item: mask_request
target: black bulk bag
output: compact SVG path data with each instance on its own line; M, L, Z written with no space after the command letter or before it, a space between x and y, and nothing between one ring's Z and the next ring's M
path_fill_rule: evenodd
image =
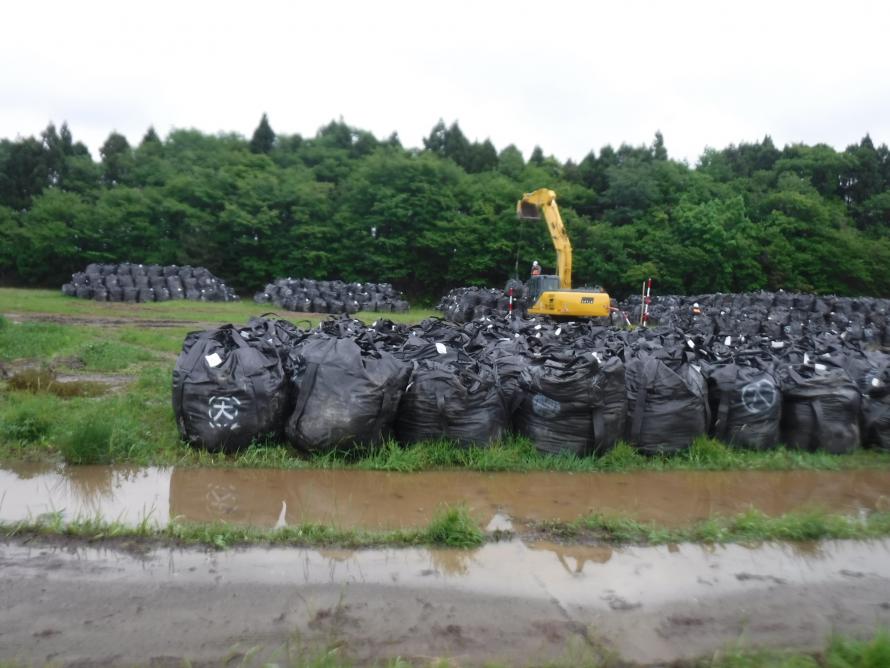
M781 372L781 386L783 397L783 411L781 425L783 441L789 446L810 451L822 450L834 454L850 453L858 446L860 439L859 419L860 399L859 390L846 371L821 364L802 364L784 368Z
M173 372L173 408L182 439L190 444L214 451L234 451L248 446L252 441L266 437L280 437L290 404L290 388L286 372L278 355L272 347L255 340L249 333L243 334L230 324L214 330L193 333L188 336Z
M712 367L707 375L708 395L713 422L712 429L713 436L732 446L762 450L774 448L779 441L782 399L780 387L770 363L739 358L734 362Z
M709 412L706 383L701 373L681 356L680 360L662 360L648 354L632 359L626 363L626 380L628 408L627 439L640 451L647 454L672 453L687 449L695 438L708 432Z
M296 389L296 405L287 421L286 430L288 441L297 448L308 453L323 453L351 445L371 446L380 443L390 435L402 395L408 382L410 367L389 353L376 350L371 346L361 346L352 338L336 338L320 334L305 342L297 358L293 382Z
M427 359L413 361L410 381L400 404L396 424L397 438L405 444L440 438L452 440L463 446L484 446L500 438L507 427L507 413L494 371L490 366L473 361L442 363Z
M849 352L839 360L831 360L835 363L841 362L860 391L861 399L861 407L860 414L863 445L890 452L890 355L876 351L869 351L862 354L856 354Z
M601 454L611 449L624 434L627 403L625 393L625 370L623 362L617 358L611 358L600 364L594 353L583 353L563 360L553 357L527 367L520 376L520 384L524 393L514 418L518 433L530 437L539 451L556 454L565 453L580 456L595 453Z
M890 395L885 394L878 397L870 395L862 397L862 437L864 445L886 452L890 452Z

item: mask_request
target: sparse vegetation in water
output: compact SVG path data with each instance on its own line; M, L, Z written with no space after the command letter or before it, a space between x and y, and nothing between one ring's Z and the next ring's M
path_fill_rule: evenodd
M463 506L443 506L426 527L384 531L339 528L331 525L308 523L271 529L219 522L207 523L186 523L174 520L165 526L159 526L148 517L135 526L93 517L66 520L61 513L52 513L28 521L0 524L0 535L61 535L90 541L111 538L137 538L220 549L240 545L260 544L311 547L401 547L427 545L454 548L476 548L487 542L511 538L513 533L500 531L486 534ZM678 543L725 544L769 541L788 542L808 542L822 540L864 540L890 537L890 512L874 512L864 519L815 511L770 517L754 509L737 515L713 518L678 527L641 522L619 515L595 514L568 522L546 521L528 524L518 535L525 540L548 540L571 543L621 545L654 545Z
M59 512L45 514L32 520L13 523L0 523L0 535L8 537L28 535L57 535L93 541L121 538L146 539L219 549L224 549L238 545L260 544L316 547L335 546L353 548L385 546L398 547L427 545L456 548L477 547L485 542L486 536L463 506L452 507L442 506L426 528L377 531L338 528L330 525L308 523L271 529L220 523L185 523L174 521L163 527L158 526L148 513L136 526L93 516L65 521L63 514Z
M50 393L60 397L68 398L75 397L96 397L107 393L109 389L107 385L93 381L73 380L64 382L60 382L54 372L48 369L43 368L39 369L25 369L15 374L7 381L9 389L34 393Z
M769 516L755 509L751 509L738 515L714 517L685 526L667 527L650 522L640 522L622 515L593 514L568 522L537 522L530 529L544 537L567 541L618 544L662 544L687 542L696 543L740 543L752 541L788 541L793 542L840 539L872 539L890 536L890 512L873 512L863 519L841 514L813 511L789 513L777 516Z
M428 541L432 544L460 548L476 547L484 543L485 539L484 533L470 515L468 509L464 506L441 508L427 527L426 532Z

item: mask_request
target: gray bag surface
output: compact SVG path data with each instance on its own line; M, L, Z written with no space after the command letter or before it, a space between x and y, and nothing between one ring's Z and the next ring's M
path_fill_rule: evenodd
M623 362L617 358L611 358L602 364L589 352L566 360L548 359L541 364L532 365L523 370L519 380L524 392L521 404L515 415L516 431L532 439L539 451L551 453L567 453L579 456L609 451L623 435L627 403L625 393L625 371Z
M810 451L823 450L833 454L850 453L859 445L860 435L859 423L860 395L855 384L844 369L834 368L818 369L810 364L785 367L781 373L783 398L782 439L788 446Z
M713 436L730 445L761 450L774 448L779 443L782 397L778 381L771 370L731 363L712 368L708 374L708 393L713 421Z
M441 438L452 440L463 446L483 446L500 438L508 426L507 410L493 369L487 365L471 362L438 362L427 358L413 361L411 380L400 405L396 429L399 440L405 443Z
M628 405L627 439L640 451L647 454L671 453L687 449L695 438L708 432L709 411L705 381L701 373L686 361L675 363L675 369L654 356L645 355L631 360L626 365L626 381Z
M306 453L324 453L349 445L373 446L379 443L390 435L400 401L408 381L411 367L387 352L359 346L354 339L319 336L304 343L298 356L294 377L296 402L286 426L288 442Z

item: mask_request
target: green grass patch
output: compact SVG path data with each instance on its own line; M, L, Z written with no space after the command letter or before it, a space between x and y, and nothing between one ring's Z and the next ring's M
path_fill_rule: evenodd
M154 360L155 356L144 349L133 345L105 340L89 342L78 350L78 357L84 362L84 369L101 372L111 372L120 371L133 365Z
M19 359L40 359L45 360L57 355L74 353L79 347L92 338L92 333L84 328L52 323L32 322L8 323L0 329L0 360L9 361Z
M738 647L719 652L714 657L680 664L696 668L882 668L890 666L890 633L885 629L879 629L870 639L856 639L848 636L836 635L831 637L825 649L821 652L810 654L784 650L767 650Z
M39 442L48 435L52 425L44 406L36 402L23 402L2 413L2 419L0 419L0 438L13 444L22 445Z
M463 506L452 507L442 506L426 528L373 531L353 529L340 529L334 526L308 523L271 529L221 523L185 523L173 521L164 527L158 527L147 514L138 525L130 525L97 517L77 518L67 522L61 513L50 513L28 521L0 524L0 536L62 536L92 541L126 538L133 539L144 539L217 549L256 544L313 547L340 547L351 548L429 546L456 548L478 547L485 542L485 535Z
M436 440L403 446L392 439L373 451L337 452L314 456L308 460L309 465L320 468L348 468L400 472L459 468L486 472L511 471L619 472L689 470L845 470L865 468L890 468L890 453L862 450L846 455L804 452L779 448L771 451L759 452L733 449L715 440L703 437L696 440L687 451L670 455L644 456L627 443L620 442L611 451L599 456L556 455L538 452L530 440L516 436L509 436L487 447L460 447L446 440ZM240 456L233 455L227 460L236 466Z
M485 535L464 506L442 508L436 515L426 530L427 537L430 543L449 547L466 548L479 546L485 541Z
M56 290L10 288L0 288L0 313L41 313L74 316L108 318L130 318L150 320L172 320L226 323L241 323L252 317L268 312L278 312L280 316L294 321L307 319L306 314L277 310L273 304L255 304L250 295L237 302L208 302L181 300L137 304L102 302L66 297ZM429 315L442 315L431 308L414 308L405 313L380 313L360 312L355 316L370 323L379 318L385 318L398 322L416 322ZM316 316L308 318L313 325L323 318Z
M787 541L794 542L841 539L872 539L890 536L890 512L875 512L863 519L837 514L814 511L790 513L778 516L769 516L753 508L743 513L729 517L720 516L679 527L666 527L650 522L641 522L619 515L592 514L570 522L536 522L530 529L533 533L552 538L577 542L648 545L689 542L694 543L739 543L759 541Z

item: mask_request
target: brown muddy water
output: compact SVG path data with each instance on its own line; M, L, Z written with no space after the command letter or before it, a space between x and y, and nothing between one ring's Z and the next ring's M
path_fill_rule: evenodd
M569 521L592 512L625 515L674 527L713 516L739 513L752 507L771 515L811 509L858 515L872 510L890 510L890 471L811 472L807 471L655 472L570 474L566 473L485 473L465 471L402 473L342 470L206 469L128 469L98 466L50 468L26 464L0 469L0 521L10 522L36 518L44 513L61 512L66 519L94 517L134 524L148 517L150 521L164 527L172 518L192 522L222 521L268 528L309 522L330 524L345 529L390 529L425 526L443 504L465 503L475 518L487 529L519 527L526 521L558 520Z

